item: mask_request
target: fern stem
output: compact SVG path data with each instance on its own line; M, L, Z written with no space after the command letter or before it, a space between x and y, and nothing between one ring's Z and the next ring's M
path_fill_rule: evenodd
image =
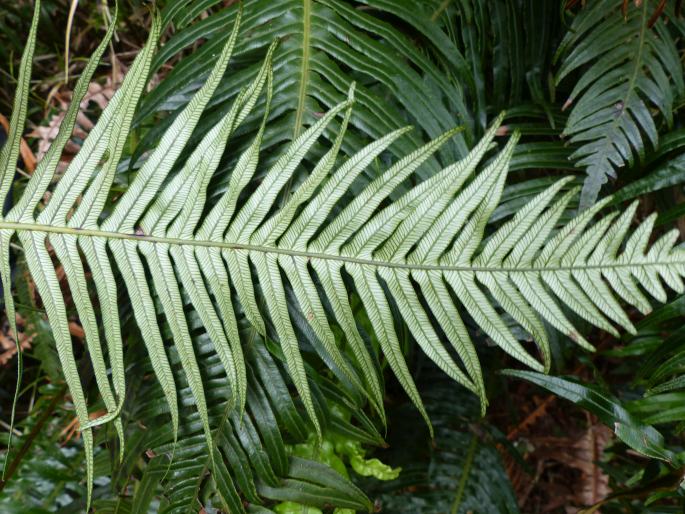
M311 11L312 9L311 0L303 0L303 21L302 44L302 60L300 73L301 74L298 93L298 103L295 115L295 121L293 135L293 141L300 135L302 128L306 99L309 70L310 48L311 18Z
M222 250L245 250L252 252L270 253L356 264L366 266L423 271L489 272L526 273L547 271L549 272L583 270L604 270L634 268L642 269L656 267L685 265L685 251L681 258L664 261L642 262L619 262L565 266L546 266L542 267L526 266L508 266L504 264L497 266L455 265L408 263L315 252L294 250L275 246L269 246L208 240L174 238L107 231L95 229L84 229L38 224L0 221L0 230L25 231L73 235L108 239L137 241L176 246L193 246L215 248Z
M463 498L466 485L468 481L478 444L478 439L475 434L472 438L468 448L466 457L464 462L462 474L459 481L454 501L451 510L451 514L457 514Z

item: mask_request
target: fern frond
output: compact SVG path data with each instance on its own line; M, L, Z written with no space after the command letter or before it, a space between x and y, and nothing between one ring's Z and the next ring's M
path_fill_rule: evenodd
M323 433L289 306L289 290L332 363L382 411L382 392L371 354L364 343L352 313L348 284L358 292L386 360L427 423L431 425L399 344L393 305L426 355L456 381L478 395L486 406L483 379L475 350L459 313L464 309L498 346L527 366L540 371L549 369L550 353L543 320L590 351L592 347L568 320L564 306L596 326L612 331L614 323L634 331L619 298L646 312L650 307L641 288L660 301L667 297L661 281L682 292L685 252L676 248L677 230L648 245L654 218L649 218L628 236L635 205L622 214L614 213L592 222L604 204L598 203L559 229L559 219L578 190L567 188L569 178L561 179L537 195L494 233L486 234L487 223L499 203L518 135L514 133L502 150L485 160L502 119L501 115L467 156L412 186L419 170L459 129L450 130L396 161L361 188L355 178L404 131L396 131L364 147L341 163L337 157L355 97L355 90L295 138L256 180L267 112L251 145L238 157L225 191L210 205L206 192L229 139L264 94L267 110L272 99L271 51L256 76L235 98L232 107L184 158L180 158L200 117L219 84L238 35L239 17L205 84L178 115L120 198L108 206L110 189L138 100L144 87L161 25L156 16L149 42L138 57L122 85L57 185L48 205L36 215L36 199L42 197L53 169L47 166L30 179L31 202L20 201L0 222L4 242L16 234L25 251L27 264L46 309L77 414L92 452L92 427L117 418L124 393L121 337L116 302L118 285L125 288L171 415L174 440L179 428L178 392L158 323L155 296L165 318L209 448L215 447L206 388L190 335L183 293L187 294L218 355L230 386L229 399L239 413L246 401L248 377L236 325L237 313L231 297L232 290L255 331L277 338L290 378L318 435ZM74 360L64 302L48 245L64 268L86 334L97 383L109 413L91 422ZM292 177L334 119L343 115L342 131L303 183L291 194ZM84 261L93 273L111 363L112 393L97 333L96 311L88 293ZM501 316L506 312L534 336L542 357L541 363L516 339ZM342 328L357 365L353 366L331 336L333 321ZM3 262L8 263L9 244L2 245ZM1 169L3 184L14 166ZM220 466L211 450L208 457L213 468ZM335 320L328 318L324 304L330 305ZM447 344L453 347L462 364L456 362ZM115 264L124 284L115 281Z
M15 173L16 163L19 156L21 137L26 118L31 70L32 61L35 50L36 38L41 1L37 1L34 7L33 19L20 66L18 83L15 96L8 137L0 153L0 191L4 191L3 197L7 196ZM15 338L17 357L17 381L13 398L8 447L11 446L11 441L15 420L16 409L23 372L23 352L18 337L16 322L16 316L10 287L4 287L3 294L11 336ZM11 284L11 274L10 255L8 246L10 237L4 237L0 232L0 281L4 284ZM4 480L6 468L6 460L1 474Z
M685 90L681 61L673 38L662 20L658 20L652 28L648 26L653 4L646 0L637 8L629 9L625 17L621 14L622 1L605 0L589 5L578 14L557 52L557 58L563 61L557 75L557 83L572 72L586 67L566 101L566 106L573 105L563 133L580 146L571 156L577 166L585 168L588 174L581 197L581 209L589 207L596 199L601 187L609 177L616 177L616 170L633 164L636 155L642 161L647 146L645 138L653 148L658 145L658 132L650 109L657 110L669 126L673 125L673 96L681 96Z
M252 342L245 346L248 403L244 413L238 412L227 397L229 388L213 344L205 334L193 339L203 373L213 435L214 465L210 460L205 444L202 423L193 403L192 392L186 387L179 387L181 420L177 444L171 427L163 421L168 416L162 391L153 383L142 383L136 388L130 421L145 419L146 429L135 428L139 439L131 443L128 451L134 452L133 443L148 449L152 458L143 468L141 483L132 496L123 492L128 488L128 479L114 486L122 489L122 497L130 502L132 512L184 513L199 509L210 498L213 505L231 513L251 512L254 507L288 499L321 508L326 504L368 512L371 506L364 494L341 475L318 463L300 460L291 456L287 446L293 442L306 442L308 430L298 400L290 396L287 379L282 369L266 348L264 339L254 336L254 330L241 324L243 338ZM360 404L351 402L340 389L326 386L326 381L315 373L307 373L316 382L319 412L327 423L327 433L345 434L349 440L361 440L350 435L349 429L355 430L373 444L384 443L377 432L363 430L365 416ZM350 411L359 425L355 427L328 412L329 406ZM118 471L118 475L127 477L134 472L131 463ZM174 365L179 384L184 384L183 371ZM138 363L136 371L149 371L149 364ZM157 508L149 508L153 498L160 498ZM168 460L174 444L176 448L173 463ZM250 503L250 509L245 508L244 502Z
M479 419L477 402L464 391L455 391L449 379L436 368L428 363L422 367L418 383L426 402L426 407L435 427L437 445L430 441L421 420L407 403L395 408L390 419L402 425L403 430L392 431L389 438L389 448L384 454L384 458L390 465L402 467L402 472L397 479L387 482L374 481L365 485L381 505L383 511L401 514L459 512L496 512L500 514L519 514L516 498L499 452L488 438L490 430L485 419ZM475 423L478 430L472 430Z
M322 113L346 99L350 82L356 80L356 106L349 124L356 129L346 137L341 153L350 156L371 140L375 140L412 122L417 129L404 134L387 150L399 158L405 150L418 148L423 140L437 137L446 130L458 124L471 125L471 119L462 85L466 79L460 72L455 81L419 49L408 36L386 19L393 11L385 5L371 5L369 9L359 9L350 4L336 0L291 0L275 2L268 0L247 0L242 3L246 14L243 25L250 38L239 38L235 51L242 65L222 82L212 103L213 110L199 125L197 134L203 134L230 108L231 98L251 81L264 53L275 38L281 41L274 55L274 71L277 102L265 131L264 147L278 146L297 136ZM212 55L219 51L227 37L225 27L235 19L235 6L209 11L207 17L190 24L205 4L200 3L178 10L177 2L165 6L165 20L178 29L160 51L154 63L157 68L202 37L208 41L199 51L178 56L179 63L142 102L137 121L141 122L156 112L174 110L185 104L199 87L213 65ZM441 148L439 158L448 163L465 155L473 137L468 128ZM444 52L459 63L458 71L467 73L469 69L459 49L452 45ZM162 120L144 139L141 148L161 137L169 120ZM414 17L435 30L439 28L424 11L431 7L422 5L420 10L413 9ZM438 159L432 158L425 168L425 172L438 170ZM335 138L337 126L331 126L324 135L331 143ZM260 121L256 116L248 120L251 133L257 130ZM429 100L425 93L428 82L433 93ZM243 145L249 142L238 138L235 145ZM442 44L448 38L442 33Z

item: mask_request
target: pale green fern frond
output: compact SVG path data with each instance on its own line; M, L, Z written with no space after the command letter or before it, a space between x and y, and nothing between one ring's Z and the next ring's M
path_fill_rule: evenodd
M514 133L502 150L487 161L501 115L467 156L414 185L418 169L460 129L454 129L406 155L361 188L356 179L404 130L396 131L368 145L345 160L337 158L354 101L354 86L347 99L328 111L292 141L255 182L266 115L253 142L238 158L227 188L212 205L207 205L207 189L232 134L265 94L268 114L272 93L271 50L255 78L235 97L233 105L184 159L180 159L198 121L223 76L238 34L240 16L204 85L178 115L119 199L109 202L110 190L157 42L161 22L155 16L150 37L121 86L56 186L45 208L38 204L55 170L52 163L39 167L15 206L0 221L3 278L9 278L9 241L15 234L26 253L26 262L45 306L85 440L90 484L92 480L92 428L118 418L125 388L116 292L124 286L169 408L174 435L179 425L177 391L158 321L157 305L163 311L210 449L214 445L206 391L191 339L183 300L189 298L224 367L234 408L240 413L246 401L247 375L237 327L233 291L245 316L263 336L272 326L289 374L317 434L322 433L288 303L291 292L330 361L383 414L382 384L353 314L348 286L353 286L362 301L381 350L401 384L429 424L428 417L406 363L395 328L397 311L422 350L448 375L480 397L483 410L486 402L480 363L459 311L465 311L499 347L526 365L542 372L550 367L550 352L543 320L590 351L592 347L568 320L567 308L600 328L614 332L614 324L634 331L619 298L646 312L650 307L643 290L660 301L667 297L661 281L682 292L685 252L674 248L678 232L670 232L649 247L653 216L628 235L635 207L592 222L604 204L598 204L560 228L559 220L577 190L564 191L570 179L562 179L535 197L494 233L486 233L488 220L499 202L518 135ZM90 421L71 346L65 304L49 250L50 245L64 269L84 329L98 387L108 414ZM291 194L292 176L334 118L343 116L342 131L305 180ZM528 352L504 322L506 312L535 337L542 363ZM10 184L18 138L7 147L0 184ZM344 353L333 335L333 322L343 329L350 351ZM102 323L110 361L108 376L97 325ZM85 267L91 271L100 309L91 301ZM27 86L20 80L18 103L26 105ZM12 130L20 134L24 125L19 116ZM52 156L58 155L67 138L63 136ZM115 266L123 281L117 284Z

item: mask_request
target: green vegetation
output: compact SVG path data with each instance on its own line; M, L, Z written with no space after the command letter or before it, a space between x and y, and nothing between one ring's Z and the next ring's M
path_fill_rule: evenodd
M148 6L124 1L85 12L83 4L34 1L32 15L24 1L2 13L4 82L17 91L0 102L11 118L0 156L0 276L7 322L0 330L4 477L0 485L2 512L260 513L445 512L679 512L683 507L685 388L682 329L685 254L681 241L683 205L683 28L678 6L655 1L537 2L530 0L479 1L327 0L169 0ZM67 47L54 35L59 17L66 16ZM71 39L91 57L74 56Z

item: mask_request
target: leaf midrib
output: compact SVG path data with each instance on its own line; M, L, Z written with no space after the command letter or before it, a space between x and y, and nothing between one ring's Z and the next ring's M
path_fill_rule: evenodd
M646 38L647 14L646 8L648 3L645 1L642 9L642 15L640 32L638 35L638 49L631 75L628 81L626 93L624 97L621 101L623 106L622 112L611 121L611 129L606 132L606 134L612 134L619 129L620 122L624 117L628 115L628 106L631 99L635 92L635 85L637 80L638 72L642 69L644 57L643 57ZM604 148L606 149L613 145L611 137L608 135L604 137ZM604 157L609 152L605 151L597 154Z
M302 58L300 72L300 80L298 92L298 102L295 115L295 119L293 135L294 140L301 134L305 107L309 74L310 46L311 22L311 0L303 0L302 54Z
M514 266L480 266L402 263L373 259L296 250L278 247L219 241L195 239L187 239L114 232L95 229L87 229L31 223L11 222L2 220L0 224L0 230L26 231L123 240L181 246L192 246L216 248L223 250L244 250L252 252L272 253L312 259L330 260L361 265L418 271L440 271L489 272L493 273L500 272L518 273L531 272L582 271L630 268L641 267L639 268L679 265L685 265L685 251L681 258L666 261L644 262L616 262L608 264L577 265L571 266L518 267Z

